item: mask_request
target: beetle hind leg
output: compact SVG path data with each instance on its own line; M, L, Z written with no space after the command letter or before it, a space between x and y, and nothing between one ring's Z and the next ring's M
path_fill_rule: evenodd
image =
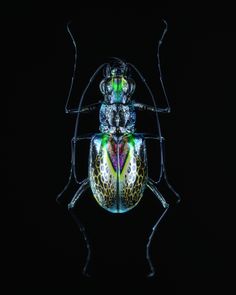
M84 180L83 180L80 186L75 195L71 201L68 205L68 209L71 215L78 226L82 234L86 245L87 251L87 256L85 264L82 272L83 274L84 275L89 277L90 276L87 271L87 268L90 261L91 253L91 249L90 245L85 229L83 225L78 218L78 217L75 213L74 209L76 204L79 200L80 196L89 188L89 179L87 178Z
M161 203L164 209L163 213L162 214L158 219L152 229L152 231L150 235L149 236L148 241L146 247L146 258L148 262L150 268L150 272L148 275L148 277L153 277L155 274L155 269L152 263L150 255L150 247L153 237L158 226L161 221L166 213L169 207L169 205L161 194L157 189L154 183L151 179L148 179L147 186L154 194L158 199Z

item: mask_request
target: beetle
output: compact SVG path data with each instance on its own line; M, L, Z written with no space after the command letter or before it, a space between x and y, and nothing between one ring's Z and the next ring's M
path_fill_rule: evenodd
M68 24L67 30L72 40L75 52L74 69L69 92L65 107L65 112L71 114L76 114L76 119L74 135L71 141L71 168L68 182L62 191L57 197L57 202L60 202L62 196L69 186L73 177L78 186L77 191L68 205L68 209L79 226L85 240L88 252L86 261L83 271L83 275L88 275L87 269L91 254L90 245L86 235L85 229L78 219L74 211L75 206L84 192L90 188L97 203L106 210L114 214L125 213L132 209L138 204L142 197L146 188L150 189L161 203L164 210L156 222L149 237L146 247L146 256L150 269L149 278L155 274L155 270L151 260L149 250L152 239L156 229L161 220L167 212L169 205L158 189L158 185L163 178L168 188L173 192L176 197L176 202L180 202L180 196L169 183L167 176L164 159L164 138L162 136L158 113L170 113L170 106L163 82L160 61L160 47L168 28L166 20L164 20L165 27L158 43L157 56L160 83L162 88L167 106L164 108L157 107L156 100L148 84L139 70L132 64L126 62L119 58L113 57L109 63L104 63L97 68L90 79L82 94L78 107L73 109L68 107L75 76L77 64L77 46ZM159 178L156 182L148 176L148 166L146 144L146 140L154 140L158 142L160 146L160 171ZM81 181L78 180L76 162L76 148L79 141L88 139L90 144L88 167L88 177ZM136 110L155 112L156 118L157 134L137 133L135 129L136 117ZM80 116L81 113L89 113L99 108L99 133L80 135L78 131ZM103 78L99 85L103 100L89 105L83 105L83 101L90 86L100 71L103 71ZM146 105L133 99L133 95L135 91L136 84L131 75L132 71L135 72L144 84L152 100L153 105Z

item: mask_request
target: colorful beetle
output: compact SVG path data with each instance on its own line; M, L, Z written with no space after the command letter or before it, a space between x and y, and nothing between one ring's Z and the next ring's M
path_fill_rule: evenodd
M165 168L163 152L163 145L164 139L161 134L161 130L158 115L159 112L170 112L170 107L163 83L160 65L159 49L163 39L167 31L167 24L164 20L165 28L158 44L157 58L161 84L167 105L167 108L158 108L151 90L140 72L133 64L127 63L118 58L112 58L111 62L103 64L97 68L86 87L82 95L78 108L74 109L69 109L68 104L70 97L76 70L77 58L77 49L75 41L68 26L67 29L73 42L75 50L75 57L74 70L69 93L65 108L66 113L72 113L77 114L74 135L71 145L72 146L71 169L68 183L63 190L57 197L58 202L62 195L66 191L73 177L79 186L76 193L68 206L70 212L80 227L87 245L88 253L86 263L83 270L83 274L87 275L87 268L90 257L90 246L84 228L78 219L73 210L81 195L90 187L94 197L100 206L106 210L113 213L123 213L128 211L135 207L142 197L146 186L150 189L162 204L164 211L155 224L147 244L146 253L146 257L150 267L150 272L149 276L153 276L155 271L150 258L149 249L152 238L159 223L165 214L169 206L165 199L156 187L163 177L169 189L177 196L177 202L180 202L180 197L168 182ZM77 142L84 139L90 139L90 144L88 178L78 182L75 161L76 146ZM146 149L146 139L151 139L159 141L160 147L160 155L161 163L159 180L156 182L148 177L148 167ZM158 132L158 134L135 133L136 114L135 109L155 112ZM80 114L93 111L99 107L100 133L82 135L78 136L78 130ZM92 82L101 69L104 73L104 78L100 83L100 90L104 97L104 100L87 106L82 106L85 95ZM135 83L130 74L132 69L137 73L146 87L153 101L153 106L134 101L132 98L135 88Z

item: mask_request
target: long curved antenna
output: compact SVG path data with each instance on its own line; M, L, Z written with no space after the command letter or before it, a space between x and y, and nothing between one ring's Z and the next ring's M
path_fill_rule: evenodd
M161 85L164 95L167 104L167 108L166 109L162 109L169 113L171 110L168 98L164 85L162 77L162 73L160 59L160 48L162 44L164 38L168 30L168 26L167 22L163 19L163 21L165 25L165 27L161 37L158 43L157 54L158 65L159 77Z

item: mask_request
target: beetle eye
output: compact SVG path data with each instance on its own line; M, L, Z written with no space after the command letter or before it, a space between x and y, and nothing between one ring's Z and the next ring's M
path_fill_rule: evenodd
M128 86L129 84L129 90L128 88L129 95L132 95L135 90L136 86L134 81L131 79L130 78L129 82Z
M122 86L122 90L126 93L127 93L129 88L129 83L128 85L127 79L126 81L123 77L121 82Z
M105 89L106 85L104 84L106 84L104 80L103 79L100 83L99 87L102 94L105 94Z

